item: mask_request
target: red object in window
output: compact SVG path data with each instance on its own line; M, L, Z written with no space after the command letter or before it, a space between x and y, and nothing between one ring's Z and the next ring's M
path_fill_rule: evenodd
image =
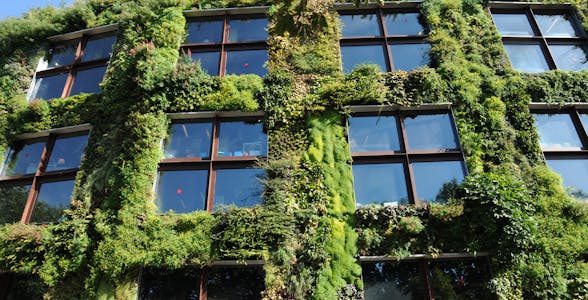
M244 67L248 67L250 65L248 63L244 63Z
M462 277L459 281L459 284L464 285L465 285L465 281Z
M183 191L182 189L177 189L177 191L176 191L178 195L180 195L184 192Z

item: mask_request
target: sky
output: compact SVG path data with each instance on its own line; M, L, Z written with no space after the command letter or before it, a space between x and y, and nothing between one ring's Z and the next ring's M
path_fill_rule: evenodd
M40 7L44 7L50 4L54 6L58 7L62 4L70 4L74 2L73 0L3 0L10 4L4 4L0 10L0 20L4 19L11 16L15 17L19 17L25 12L33 8Z

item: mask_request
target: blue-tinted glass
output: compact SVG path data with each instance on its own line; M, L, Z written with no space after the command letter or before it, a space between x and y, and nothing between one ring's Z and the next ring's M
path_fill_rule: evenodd
M392 163L388 164L353 164L354 187L357 207L370 204L398 205L399 204L404 205L408 204L408 196L404 172L403 163Z
M188 158L193 157L210 158L210 153L212 133L212 123L208 122L203 123L176 123L171 125L169 137L165 140L164 151L164 156L166 159L173 158Z
M238 75L243 74L256 74L260 76L264 76L267 72L267 71L264 65L268 59L268 55L267 50L264 49L260 50L249 50L227 51L226 74L234 74Z
M500 34L504 36L534 36L534 33L527 17L525 14L492 14L493 19L496 26Z
M41 99L48 100L61 97L68 74L66 73L53 76L41 77L36 79L35 86L32 94L30 99Z
M110 58L112 54L112 50L113 46L116 41L116 36L106 36L108 37L103 37L91 39L86 44L82 58L83 62L95 60L102 59Z
M414 162L412 165L416 188L419 200L429 202L446 202L457 186L462 181L465 176L464 165L461 161L444 161L440 162Z
M10 148L3 166L1 176L11 176L16 175L33 174L36 172L39 165L42 153L45 146L45 142L37 142L31 143L18 144Z
M358 14L356 15L340 15L340 19L342 24L342 37L365 36L382 36L380 29L378 18L376 14Z
M206 21L192 22L188 23L188 35L185 41L187 43L218 43L222 42L223 26L224 21L220 20L218 21Z
M540 143L542 148L581 148L582 144L571 118L570 114L534 114L535 124L538 130L540 137Z
M68 65L72 64L74 61L78 43L77 41L72 41L65 44L59 45L51 49L50 50L47 59L47 67L50 68Z
M420 15L419 13L400 13L396 14L385 14L384 16L388 35L415 35L419 36L424 35L426 31L425 28L419 19Z
M225 122L220 122L219 147L217 154L218 157L241 156L267 156L267 134L263 132L263 127L261 121L257 120L255 121L247 122L243 121Z
M267 19L263 18L257 19L234 19L229 21L229 34L228 41L231 42L259 41L264 41L268 38L268 33L266 28L268 24Z
M4 187L0 188L0 224L10 223L14 223L20 221L22 216L28 195L31 185L24 185L18 186Z
M200 62L202 69L212 76L218 76L219 71L220 57L220 52L192 52L191 57L194 62Z
M47 172L52 171L62 170L75 168L79 168L81 159L87 144L88 136L83 134L82 136L78 136L65 138L61 138L56 140L52 150L51 155L46 170Z
M482 258L476 259L446 260L448 261L432 260L429 264L429 274L432 285L433 299L466 299L487 300L496 299L495 293L489 289L490 283L490 270L486 259Z
M575 71L588 70L588 49L581 45L549 45L549 48L554 59L558 69L570 71Z
M66 180L68 181L50 182L41 184L39 193L35 203L34 209L31 218L31 222L36 223L43 223L59 221L65 209L69 209L74 185L74 180Z
M261 267L225 267L221 268L211 268L207 278L207 300L254 300L261 299L261 292L265 289L264 284L265 275Z
M101 90L99 85L102 81L104 77L106 70L106 66L100 67L83 70L77 72L74 81L70 94L70 96L76 95L82 93L99 93Z
M582 113L580 114L579 114L581 121L583 125L584 130L588 131L588 113Z
M216 177L214 201L214 210L222 209L225 206L229 206L234 205L238 207L249 207L261 204L263 188L260 181L265 175L265 171L261 169L256 169L251 168L247 169L220 169L216 170Z
M181 171L160 171L158 181L156 203L159 213L165 213L169 211L173 211L177 213L189 213L198 210L202 210L206 209L206 203L208 170L183 170Z
M417 68L427 66L430 64L430 44L425 44L420 43L418 44L391 44L390 49L392 54L392 58L395 70L411 71Z
M376 262L362 263L362 276L364 287L364 297L368 300L386 300L391 299L400 300L427 299L426 283L423 279L418 262L401 262L391 261L389 262Z
M509 44L504 44L505 49L507 53L513 68L519 71L526 72L541 72L549 70L549 67L541 49L540 45Z
M381 72L387 71L385 59L385 48L381 45L365 45L361 46L341 46L341 53L343 66L343 70L345 73L349 73L358 66L362 64L375 64L379 66Z
M579 32L575 29L568 15L555 15L539 14L535 14L535 18L540 28L543 35L550 37L576 37L580 36Z
M153 269L144 269L141 275L141 282L139 292L138 299L143 300L198 300L200 292L199 283L201 275L200 270L193 268L186 268L177 270Z
M352 152L389 151L400 151L400 145L395 116L371 116L369 117L353 117L349 119L349 141Z
M588 159L567 159L555 160L547 160L547 165L561 176L563 180L563 185L569 194L583 201L588 201Z
M404 120L407 136L409 149L413 150L422 149L458 149L458 142L450 118L448 114L432 114L430 115L418 115L414 117L406 117Z

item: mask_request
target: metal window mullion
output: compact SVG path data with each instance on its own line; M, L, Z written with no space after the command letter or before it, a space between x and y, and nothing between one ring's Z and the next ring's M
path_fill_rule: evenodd
M214 161L218 159L217 153L218 153L219 144L220 122L218 118L213 119L213 127L210 160L208 168L209 172L208 179L206 209L209 213L213 211L213 205L216 181L216 171L214 165Z
M448 113L450 117L450 121L452 126L452 130L456 138L457 142L457 146L460 152L461 160L463 164L463 168L465 172L465 176L469 175L469 171L467 167L466 160L466 158L461 144L461 140L457 126L455 116L452 109L450 108Z
M572 109L570 112L573 123L577 133L583 145L582 149L588 149L588 135L582 123L579 113L576 109Z
M379 21L382 34L384 38L385 48L386 53L385 54L386 61L387 67L389 71L393 71L395 70L394 65L393 58L391 54L387 31L384 14L382 8L378 8L377 13L379 17Z
M24 210L21 219L21 223L25 224L29 223L37 197L39 193L41 183L40 182L40 178L43 174L45 172L48 161L52 151L55 140L55 135L50 135L46 142L42 153L41 158L31 184L31 187L28 194Z
M541 37L541 49L550 69L557 69L555 61L549 49L547 41L536 20L534 12L532 8L528 8L527 15L532 28L537 36Z
M406 186L409 198L408 200L414 204L417 204L417 196L414 175L412 167L408 153L408 142L404 120L404 119L401 115L397 115L397 125L401 139L401 150L404 154L404 159L403 166L405 177Z
M429 261L425 259L423 259L419 261L419 268L420 266L421 275L425 281L425 283L427 294L427 299L435 300L434 299L433 286L432 282L432 278L431 278L428 266Z
M227 52L226 54L225 44L228 43L229 33L230 28L229 17L225 14L223 21L224 19L223 28L223 35L221 45L220 54L219 73L218 71L219 76L224 76L225 74L226 68Z
M203 268L202 268L200 273L198 282L199 288L199 299L202 300L207 300L207 281L210 269L209 267L205 267Z

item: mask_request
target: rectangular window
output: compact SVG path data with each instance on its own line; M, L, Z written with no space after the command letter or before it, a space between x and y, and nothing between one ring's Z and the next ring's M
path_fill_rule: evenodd
M261 204L262 187L260 181L265 175L264 171L254 166L258 158L267 156L267 136L263 131L260 116L254 116L238 118L233 117L227 118L213 116L212 118L175 120L171 125L168 138L164 142L164 157L160 163L157 190L156 203L161 214L170 211L178 213L188 213L198 210L214 211L228 206L249 207Z
M354 113L348 120L348 136L353 159L354 186L357 206L372 204L395 205L406 205L419 202L447 202L448 193L462 181L466 174L466 170L456 130L451 113L447 108L439 110L404 111L375 113L368 112Z

